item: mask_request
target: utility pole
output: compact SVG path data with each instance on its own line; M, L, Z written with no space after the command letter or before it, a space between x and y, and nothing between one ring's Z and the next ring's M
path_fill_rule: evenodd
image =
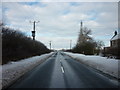
M81 20L80 25L80 33L79 34L77 43L78 45L83 42L83 22Z
M72 40L70 40L70 49L71 51L72 44Z
M83 22L81 20L81 24L80 22L81 25L80 30L80 34L82 38L83 34Z
M50 44L50 51L51 49L51 40L49 44Z
M30 20L30 23L33 23L33 31L31 31L32 33L33 40L35 40L35 23L41 22L39 21L35 21L31 22Z

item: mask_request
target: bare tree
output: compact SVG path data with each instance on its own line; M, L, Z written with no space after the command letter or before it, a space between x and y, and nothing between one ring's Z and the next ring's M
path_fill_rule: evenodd
M78 38L77 45L73 48L73 52L81 53L86 54L94 54L94 50L96 46L96 43L90 35L92 34L92 31L86 27L82 27L82 23L81 26L80 32Z
M91 33L91 30L86 27L85 27L83 28L82 29L82 30L79 34L77 44L80 44L84 42L92 40L92 37L88 36L91 35L92 31Z
M103 46L105 46L103 41L98 40L96 43L97 44L96 48L101 50Z

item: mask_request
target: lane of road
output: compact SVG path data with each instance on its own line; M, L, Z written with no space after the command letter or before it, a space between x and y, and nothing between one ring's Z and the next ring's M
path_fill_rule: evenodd
M34 68L34 69L27 73L20 79L16 82L15 81L15 85L14 83L10 88L48 88L50 84L52 74L54 66L56 55L54 55L48 59L44 62L38 66Z
M84 65L77 61L73 59L68 56L64 55L63 57L66 58L62 60L64 61L62 61L65 71L64 75L66 83L67 83L67 87L72 88L115 88L118 86L114 84L108 79L108 78L102 75L98 72L97 72L93 69Z
M94 70L86 66L75 60L74 60L70 57L60 52L56 53L44 62L26 74L14 84L9 88L117 88L117 85L116 85L109 80L109 78L108 78L103 75L102 75Z

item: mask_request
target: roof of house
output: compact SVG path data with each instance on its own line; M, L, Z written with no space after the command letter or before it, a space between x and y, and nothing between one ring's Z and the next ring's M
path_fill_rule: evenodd
M111 40L115 40L120 39L120 33L115 36L113 36Z

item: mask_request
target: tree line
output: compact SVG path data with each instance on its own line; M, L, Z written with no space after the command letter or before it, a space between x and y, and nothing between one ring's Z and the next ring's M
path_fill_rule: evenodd
M51 52L44 44L38 41L34 40L33 40L29 37L25 35L25 34L20 31L12 29L8 27L5 27L1 22L0 27L2 27L2 34L1 32L2 36L2 64L8 63L8 62L12 60L12 61L16 61L21 59L31 57L37 55L39 55Z

